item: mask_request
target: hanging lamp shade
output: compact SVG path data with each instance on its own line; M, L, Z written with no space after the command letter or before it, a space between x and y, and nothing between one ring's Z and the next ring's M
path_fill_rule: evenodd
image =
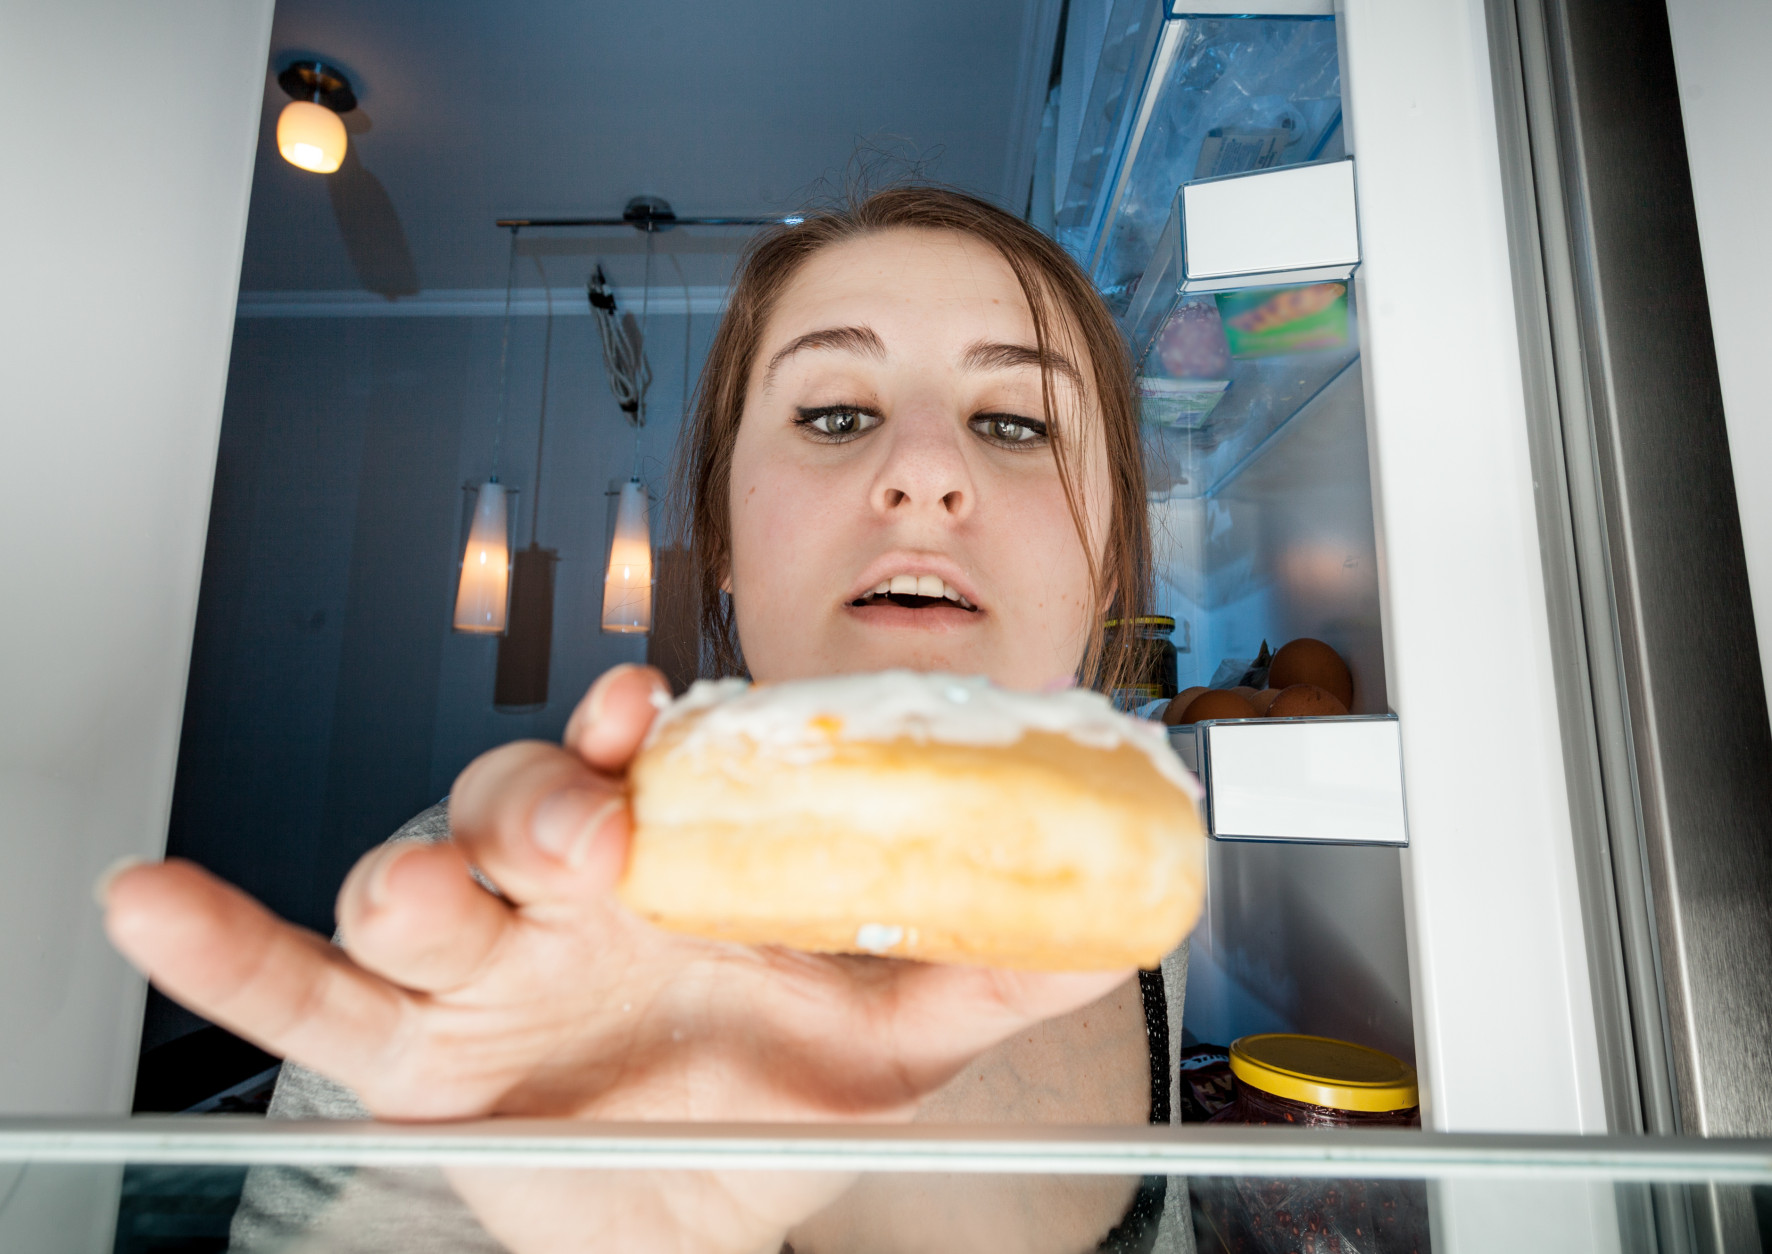
M478 489L470 532L462 562L453 619L455 630L483 634L501 634L506 630L510 561L507 488L491 479Z
M649 523L648 495L643 484L636 478L624 484L621 490L605 579L602 624L604 632L644 634L650 630L652 602L652 550Z
M330 173L340 169L347 147L347 132L338 114L321 104L306 100L293 100L282 109L277 126L277 143L280 154L294 166L317 173Z

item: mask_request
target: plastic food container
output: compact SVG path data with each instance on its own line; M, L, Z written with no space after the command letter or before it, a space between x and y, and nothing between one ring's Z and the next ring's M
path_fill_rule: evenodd
M1425 1254L1430 1249L1425 1185L1412 1180L1287 1180L1240 1177L1190 1180L1197 1244L1201 1254ZM1288 1124L1325 1127L1411 1127L1419 1125L1418 1087L1414 1069L1391 1055L1349 1042L1292 1033L1243 1037L1231 1045L1229 1061L1236 1093L1231 1103L1209 1119L1209 1123Z

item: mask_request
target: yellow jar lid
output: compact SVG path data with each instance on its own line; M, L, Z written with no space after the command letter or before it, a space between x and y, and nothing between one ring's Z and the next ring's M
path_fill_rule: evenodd
M1232 1043L1228 1061L1234 1076L1250 1086L1281 1098L1349 1111L1386 1112L1411 1108L1419 1104L1417 1077L1413 1068L1387 1053L1349 1042L1309 1035L1276 1033L1245 1036Z

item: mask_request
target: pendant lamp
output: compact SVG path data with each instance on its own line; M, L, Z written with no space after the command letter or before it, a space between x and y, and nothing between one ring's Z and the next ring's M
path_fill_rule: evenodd
M461 562L453 622L454 630L477 634L503 634L506 629L511 562L508 489L497 479L506 397L511 307L516 258L517 230L512 227L500 364L500 390L491 475L477 490L469 536Z
M629 634L646 634L651 626L653 568L648 493L637 476L622 485L606 572L601 628L606 632Z
M453 620L455 630L478 634L502 634L506 629L510 567L509 510L506 488L494 479L482 484L477 491L472 524L462 564Z
M652 378L646 352L655 233L670 215L669 206L657 198L637 197L630 201L623 215L645 233L646 255L640 324L636 333L630 317L626 324L617 324L614 304L599 268L593 276L588 294L603 343L605 364L613 392L634 431L634 472L621 488L605 573L602 630L612 633L649 634L652 620L653 560L649 521L649 495L640 478L640 434L646 422L646 392Z

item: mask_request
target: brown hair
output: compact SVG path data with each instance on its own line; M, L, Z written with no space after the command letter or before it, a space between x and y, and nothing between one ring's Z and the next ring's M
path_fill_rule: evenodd
M731 557L730 467L745 398L765 326L781 293L807 259L826 246L893 229L935 230L965 234L994 247L1012 269L1029 304L1039 353L1045 359L1054 334L1053 302L1069 317L1058 320L1064 336L1076 333L1087 353L1102 424L1111 494L1108 528L1100 560L1090 546L1069 447L1069 424L1057 421L1050 365L1042 365L1042 393L1051 447L1088 565L1097 606L1112 592L1105 618L1127 619L1142 613L1148 599L1151 564L1144 478L1129 356L1116 324L1084 272L1055 242L1028 224L975 197L935 187L909 186L881 191L842 208L809 214L796 225L771 228L752 241L741 259L729 301L710 348L678 452L675 509L679 542L690 551L699 594L702 633L716 675L743 674L744 666L729 599L720 589ZM1103 630L1097 618L1081 663L1080 678L1106 689L1120 686L1131 655L1122 649L1104 658Z

